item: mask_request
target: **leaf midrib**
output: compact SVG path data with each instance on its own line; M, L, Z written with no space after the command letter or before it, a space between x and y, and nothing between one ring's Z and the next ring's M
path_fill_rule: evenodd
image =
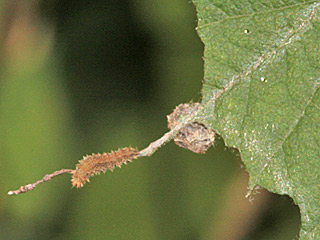
M314 17L314 13L316 9L320 7L320 2L318 2L317 6L315 6L313 10L305 21L303 21L303 24L300 24L299 28L295 30L295 31L285 37L280 45L274 49L270 49L272 50L266 52L259 56L255 62L251 63L249 68L241 73L236 75L232 77L228 84L223 88L225 89L220 89L221 93L217 94L220 96L213 97L212 101L211 101L206 102L204 107L208 104L210 105L211 102L217 100L223 93L227 92L232 89L235 85L238 85L241 79L253 73L254 71L262 66L264 62L270 59L279 52L279 50L286 46L288 46L293 43L295 39L294 39L296 35L300 32L303 32L311 23L312 18ZM312 3L316 2L318 1L312 1L314 2ZM307 23L309 24L304 24Z

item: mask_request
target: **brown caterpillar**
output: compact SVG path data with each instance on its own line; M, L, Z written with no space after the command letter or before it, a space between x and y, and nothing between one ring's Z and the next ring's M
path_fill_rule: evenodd
M82 160L80 160L75 169L72 173L72 185L80 189L85 183L85 182L89 182L89 178L94 175L99 174L102 172L106 173L106 170L113 170L116 166L120 168L122 164L126 164L134 159L139 158L139 150L129 147L121 149L117 150L119 151L114 151L110 153L95 154L84 156Z

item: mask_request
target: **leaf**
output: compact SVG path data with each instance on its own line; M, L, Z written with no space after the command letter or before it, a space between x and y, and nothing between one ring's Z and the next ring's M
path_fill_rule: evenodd
M194 0L198 14L198 33L205 45L205 73L202 94L203 117L209 126L223 137L227 145L238 148L250 177L249 186L251 193L257 185L275 193L289 195L300 208L302 225L300 232L300 239L320 239L320 90L320 47L319 43L320 35L320 3L316 1L249 1L245 0L229 1L207 0Z

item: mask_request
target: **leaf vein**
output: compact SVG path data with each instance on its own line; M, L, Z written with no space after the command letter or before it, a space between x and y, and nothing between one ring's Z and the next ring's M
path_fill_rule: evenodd
M257 15L259 15L271 13L275 12L282 11L300 6L310 5L319 2L317 1L310 1L308 2L300 3L289 6L281 7L277 9L273 9L268 11L257 12L248 14L239 15L230 17L223 11L228 17L224 18L223 19L211 22L201 25L198 26L198 29L200 29L213 25L219 24L229 20L250 17ZM218 8L221 10L222 9L216 6Z
M264 165L262 170L256 175L258 176L262 175L264 171L265 171L267 167L273 159L275 155L275 154L279 152L279 150L283 148L283 144L287 138L289 138L294 131L302 120L305 115L306 110L309 106L313 104L312 101L317 92L319 88L319 87L318 83L315 87L315 91L313 93L310 97L306 105L298 118L293 125L288 131L287 133L279 143L279 146L274 153L266 162ZM290 176L287 167L287 171L290 179ZM287 164L284 159L285 164L287 165Z

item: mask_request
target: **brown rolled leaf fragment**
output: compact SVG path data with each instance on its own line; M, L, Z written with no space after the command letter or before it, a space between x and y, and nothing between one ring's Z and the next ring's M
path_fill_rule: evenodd
M179 146L190 150L196 153L204 154L208 149L209 147L213 145L215 138L215 132L209 128L206 127L203 123L197 122L192 122L182 129L180 131L174 139L174 142ZM179 120L182 116L194 114L199 108L201 103L193 103L189 104L181 104L177 106L173 113L167 116L168 120L168 127L171 131L179 122Z

